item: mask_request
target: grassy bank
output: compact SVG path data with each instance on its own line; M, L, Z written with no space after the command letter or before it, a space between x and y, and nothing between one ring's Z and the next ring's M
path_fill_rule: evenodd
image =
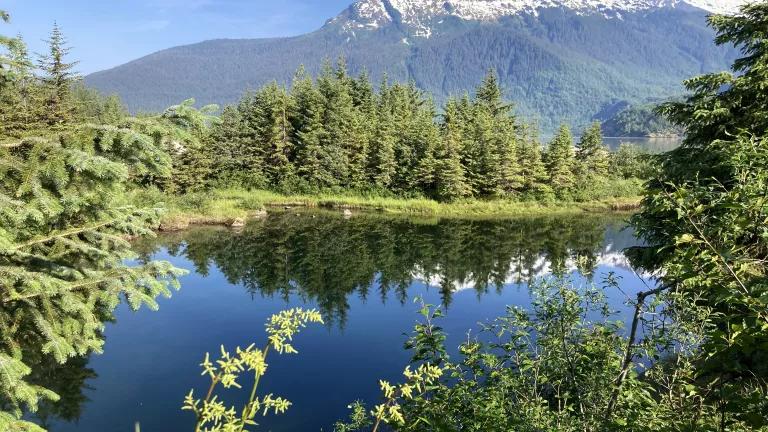
M587 212L628 212L637 208L640 199L636 197L622 197L580 202L568 202L560 201L544 202L501 200L470 200L451 203L441 203L427 199L403 199L368 196L329 194L307 195L284 195L267 191L250 191L235 189L221 189L200 193L195 193L177 196L165 194L155 190L137 190L129 193L125 199L130 203L142 206L152 206L162 203L167 210L163 218L161 229L166 230L182 229L194 224L216 224L229 225L237 220L265 215L267 211L288 208L318 208L385 213L410 216L431 217L481 218L515 217L560 214L575 214Z

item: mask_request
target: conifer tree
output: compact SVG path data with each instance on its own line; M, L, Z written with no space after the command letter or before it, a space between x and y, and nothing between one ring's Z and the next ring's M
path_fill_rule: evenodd
M452 99L447 102L444 110L442 126L442 134L439 148L437 150L437 164L435 177L436 189L436 197L441 200L452 201L471 195L471 189L467 183L464 168L461 162L461 153L463 133L457 100Z
M41 400L55 400L58 396L49 390L29 383L30 361L43 355L61 364L70 358L100 351L103 344L102 332L105 322L123 298L133 310L143 306L157 308L156 296L170 294L168 286L180 272L167 263L153 262L131 266L126 264L134 256L125 237L150 234L149 226L157 222L157 210L139 209L120 204L120 198L131 173L163 172L169 170L170 160L151 138L134 131L110 127L80 127L64 135L25 139L0 145L0 266L0 397L3 401L0 417L0 431L41 430L20 420L24 410L35 411Z
M486 197L496 194L500 175L496 158L496 132L494 128L494 119L490 111L484 106L473 105L473 114L471 120L471 131L469 137L471 144L470 162L467 167L469 181L476 195Z
M646 188L642 211L633 218L633 225L644 246L634 248L629 252L634 264L659 274L659 288L674 293L662 298L668 302L663 308L688 316L703 317L694 324L701 329L697 345L686 361L695 366L695 373L685 386L685 392L717 408L721 429L761 430L768 426L768 401L766 383L768 364L764 347L768 347L768 270L768 234L766 230L768 186L768 48L766 33L768 26L768 2L746 3L736 15L713 15L708 22L717 34L718 45L734 45L740 53L729 72L719 72L696 77L684 82L690 95L684 100L665 104L661 110L672 122L686 129L686 137L679 148L653 159L659 166Z
M495 117L501 115L507 115L512 107L504 103L503 98L503 92L500 85L496 71L492 69L490 69L481 83L477 88L475 102L476 104L485 108Z
M72 92L73 99L76 110L76 120L81 123L106 124L117 125L123 122L129 115L127 109L122 102L119 96L115 94L106 97L96 90L87 87L81 84L78 84L73 87Z
M369 160L370 180L373 185L379 188L386 189L391 186L395 176L397 167L397 162L395 158L395 132L397 128L389 99L389 87L385 76L381 84L377 103L374 132L371 140Z
M74 118L76 109L71 96L72 86L80 80L80 76L74 69L78 62L67 62L66 57L70 54L71 50L58 24L55 23L50 36L46 41L48 45L48 53L39 56L38 67L42 73L41 79L42 89L42 105L44 109L41 115L44 122L50 126L60 125L71 122Z
M302 66L294 77L291 93L296 105L291 121L292 122L293 140L296 145L296 167L298 175L314 188L334 184L336 180L329 175L328 169L334 162L330 159L330 155L322 145L323 136L325 132L323 123L324 115L323 109L324 103L322 95L314 84L312 79L306 72Z
M413 130L411 138L412 139L413 151L416 162L411 178L409 182L412 189L420 192L428 196L435 196L437 175L440 165L437 153L440 146L440 131L434 121L436 115L434 105L430 100L417 112L412 126Z
M327 61L317 83L323 98L323 122L325 131L321 140L321 145L328 153L328 178L333 179L333 183L324 186L342 185L347 186L356 186L365 181L365 148L364 137L361 131L361 122L355 108L345 66L341 61L335 70Z
M260 141L261 120L259 111L257 107L255 92L249 91L238 104L237 108L239 115L240 130L238 134L238 141L241 146L240 154L245 156L250 176L249 184L254 185L262 184L267 185L267 180L265 164L266 154L264 147Z
M520 192L523 186L522 177L517 154L519 143L517 134L518 128L513 117L502 117L496 119L494 127L495 131L494 135L495 147L495 165L494 170L497 174L495 189L496 194L502 196L512 195Z
M574 185L574 149L573 138L568 125L561 125L560 129L549 145L546 155L545 161L549 177L550 185L559 195L563 196L569 192Z
M415 192L417 180L416 170L421 156L426 154L423 140L425 129L425 118L430 118L434 115L431 111L425 114L423 111L426 103L421 92L412 81L406 85L396 84L388 89L387 101L393 116L395 126L395 160L397 161L392 190L399 193L406 193Z
M588 178L603 177L608 174L609 162L609 150L604 146L600 122L596 122L584 131L580 140L576 154L576 158L578 170L582 178Z
M161 116L149 119L150 129L154 131L153 135L162 137L162 141L159 145L171 155L172 163L171 173L163 184L168 191L177 192L186 192L203 190L209 186L212 176L215 157L212 152L212 148L206 145L205 140L211 125L217 123L218 119L213 115L219 108L215 105L208 105L198 110L194 107L195 99L188 99L180 104L168 108Z
M265 172L271 184L277 186L292 178L295 174L293 165L295 145L292 141L292 127L290 120L293 108L293 102L287 92L274 81L255 94L255 108L261 121L259 125L259 139L264 148L265 157L264 162Z
M542 190L542 187L546 185L548 178L547 170L542 159L541 146L535 126L527 125L521 129L521 137L518 148L518 158L523 191L535 193Z
M211 168L212 180L218 184L244 187L248 189L255 188L263 188L267 186L263 168L263 153L261 147L256 144L254 131L249 120L250 94L248 94L235 106L226 107L220 116L219 122L213 125L206 141L213 155L213 164Z
M501 196L513 194L519 191L522 186L517 156L517 123L512 111L512 106L503 102L503 93L494 70L490 71L478 88L472 104L472 114L468 119L472 131L468 165L469 179L475 192L483 196Z
M0 135L20 136L25 132L36 128L36 115L35 96L38 91L38 86L32 71L33 66L28 54L27 47L21 36L18 36L14 39L9 39L7 46L8 50L6 57L5 84L0 83Z

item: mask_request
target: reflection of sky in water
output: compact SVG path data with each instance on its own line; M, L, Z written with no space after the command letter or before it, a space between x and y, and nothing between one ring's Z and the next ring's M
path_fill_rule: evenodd
M89 365L99 376L90 381L86 396L90 399L79 422L53 425L50 432L132 431L134 421L140 421L142 431L190 431L193 416L180 410L182 400L192 386L203 392L207 381L200 376L198 365L206 351L217 352L220 344L231 348L264 343L264 322L272 314L291 306L316 307L314 302L292 293L287 299L248 294L242 285L231 285L217 267L213 264L207 277L194 273L183 278L183 288L170 299L161 299L159 312L143 310L134 314L124 307L118 309L116 323L107 324L105 353L92 357ZM378 379L399 380L410 354L403 350L403 342L418 318L413 298L421 296L430 304L441 304L440 283L432 276L426 281L415 271L405 301L392 291L381 292L375 284L363 295L356 291L347 296L347 315L344 325L317 326L305 330L294 342L300 353L296 356L270 357L269 371L260 391L286 397L294 403L286 415L263 419L259 430L282 431L329 431L334 421L347 415L347 405L357 399L378 402ZM492 284L482 293L475 290L470 281L453 281L455 288L447 314L439 323L449 335L448 346L454 347L466 339L467 330L477 331L476 324L504 314L508 305L528 306L530 302L529 288L514 276L521 271L512 264L507 282L499 289ZM623 311L621 318L629 316L624 304L625 294L633 295L645 287L619 251L632 242L630 233L609 228L592 280L597 284L610 272L621 278L622 292L613 288L607 294L611 307ZM156 256L188 269L195 267L186 259L163 252ZM590 283L576 272L576 263L571 259L565 264L574 283ZM551 265L542 257L535 265L536 276L548 275ZM246 391L227 395L229 403L243 403Z

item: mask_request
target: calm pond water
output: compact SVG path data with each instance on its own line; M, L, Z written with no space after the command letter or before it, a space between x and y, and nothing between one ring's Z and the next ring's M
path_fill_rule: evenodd
M552 274L568 276L578 283L598 282L611 272L622 278L622 289L608 292L611 305L626 316L625 295L642 290L644 282L631 270L621 251L636 242L620 217L593 216L480 221L440 220L415 220L358 215L348 219L333 213L275 213L263 220L255 220L239 231L207 227L169 235L136 245L145 258L165 259L191 271L173 298L161 300L159 312L145 310L135 313L120 306L113 322L107 323L105 353L42 372L43 382L64 396L58 404L44 406L39 415L52 432L91 432L132 431L138 421L143 432L192 431L192 415L179 409L190 387L203 391L206 384L198 366L206 351L216 352L221 343L230 348L264 342L264 322L270 315L288 307L302 306L321 310L328 325L307 328L295 341L300 355L272 357L262 390L286 397L294 403L286 415L262 419L260 431L330 431L335 420L346 417L348 404L359 399L374 403L379 397L378 378L398 380L409 357L402 344L417 318L414 298L421 295L429 303L445 305L448 313L441 323L449 334L449 347L457 346L477 324L503 314L507 305L529 305L528 281ZM246 397L244 393L227 394L228 402L239 403Z

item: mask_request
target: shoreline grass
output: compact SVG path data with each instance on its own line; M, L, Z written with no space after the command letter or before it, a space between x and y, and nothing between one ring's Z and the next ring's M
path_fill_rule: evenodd
M482 218L504 218L591 213L628 213L638 209L640 202L640 197L621 197L581 202L554 201L550 202L500 200L469 200L450 203L441 203L430 199L418 198L411 199L339 194L287 195L262 190L220 189L204 192L181 195L169 195L154 189L130 191L125 198L128 203L141 206L155 206L161 203L166 209L159 230L166 231L185 229L191 225L231 225L253 217L264 217L270 211L279 211L283 209L310 208L353 211L363 213L375 213L414 217L475 219Z

